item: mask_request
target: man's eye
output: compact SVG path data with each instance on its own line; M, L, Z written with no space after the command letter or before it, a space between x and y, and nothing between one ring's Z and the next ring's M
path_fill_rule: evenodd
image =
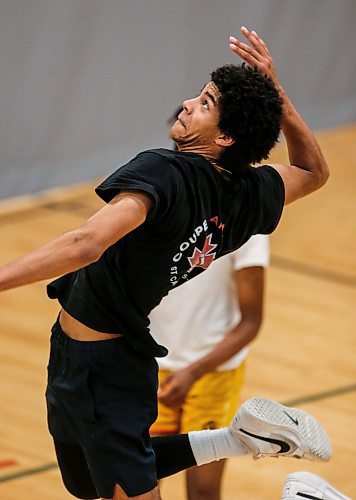
M205 100L202 104L203 107L208 110L209 108L209 104L207 100Z

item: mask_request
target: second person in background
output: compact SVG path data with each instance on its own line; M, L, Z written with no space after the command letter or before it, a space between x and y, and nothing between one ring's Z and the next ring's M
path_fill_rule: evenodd
M169 347L169 356L158 360L160 368L159 409L158 419L150 430L152 435L166 435L228 426L238 406L244 371L245 359L248 353L247 345L255 338L261 325L263 309L264 271L269 262L269 241L266 235L255 235L238 250L214 262L207 271L185 285L172 291L150 315L152 334L158 342ZM219 500L225 459L202 466L188 469L186 474L187 500Z

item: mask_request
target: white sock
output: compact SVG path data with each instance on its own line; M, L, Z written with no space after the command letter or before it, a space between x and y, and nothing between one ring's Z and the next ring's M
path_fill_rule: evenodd
M228 427L215 430L211 430L193 431L188 433L188 436L192 450L198 466L222 459L231 457L244 455L250 453L249 449L237 437L233 436Z

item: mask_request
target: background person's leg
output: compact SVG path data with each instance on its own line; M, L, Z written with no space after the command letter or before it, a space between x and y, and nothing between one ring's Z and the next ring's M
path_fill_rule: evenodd
M220 500L220 489L225 462L225 460L221 460L217 462L213 462L199 467L193 467L186 471L186 479L188 500Z
M233 370L207 373L196 382L189 393L183 406L182 421L182 431L204 430L228 427L237 410L239 401L244 371L244 363ZM226 460L220 460L189 469L186 474L187 496L189 500L220 500L221 481ZM242 449L241 453L246 452Z
M136 496L132 497L128 497L126 494L119 485L115 486L114 494L112 499L106 499L102 498L101 500L125 500L129 499L138 500L161 500L161 497L159 491L158 486L149 492Z

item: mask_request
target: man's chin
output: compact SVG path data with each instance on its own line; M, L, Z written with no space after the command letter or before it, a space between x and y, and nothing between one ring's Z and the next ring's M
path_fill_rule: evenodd
M176 130L175 130L174 126L173 126L170 131L170 138L176 143L178 143L182 141L182 137L180 133Z

